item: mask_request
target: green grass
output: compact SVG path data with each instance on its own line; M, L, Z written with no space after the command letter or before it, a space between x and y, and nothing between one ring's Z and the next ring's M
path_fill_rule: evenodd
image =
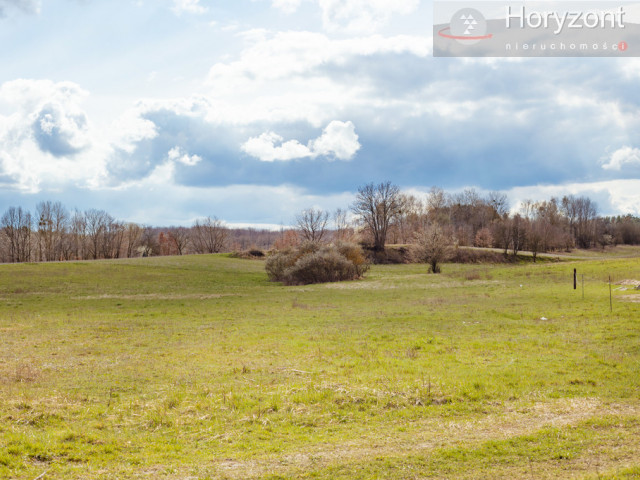
M614 290L613 309L610 313L608 280L640 279L640 259L614 257L509 266L445 265L443 275L427 275L425 265L375 266L363 281L289 288L268 282L261 263L218 256L170 257L119 261L0 266L0 478L33 479L45 472L45 479L157 478L161 479L208 478L529 478L640 479L640 305L627 300L633 291ZM585 298L571 287L573 267L585 276Z

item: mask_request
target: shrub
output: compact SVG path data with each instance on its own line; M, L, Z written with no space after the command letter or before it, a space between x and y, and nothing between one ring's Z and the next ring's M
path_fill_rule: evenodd
M266 261L265 268L270 280L283 282L288 285L297 285L352 280L359 278L368 270L369 265L361 249L358 245L341 242L335 245L321 247L316 243L306 242L296 249L273 254Z
M265 265L266 271L271 281L285 281L285 271L295 263L295 258L291 253L281 252L277 252L267 258Z
M370 262L379 265L412 263L413 259L410 249L406 247L390 246L392 247L385 247L385 249L376 251L372 247L366 248L365 253Z
M356 266L335 250L327 250L313 253L300 257L295 264L288 268L285 272L285 282L290 285L300 285L318 283L332 282L355 279L358 276Z
M438 225L431 225L416 234L417 245L415 247L414 253L416 260L425 262L429 264L429 272L437 274L441 272L440 264L450 259L452 255L451 240Z

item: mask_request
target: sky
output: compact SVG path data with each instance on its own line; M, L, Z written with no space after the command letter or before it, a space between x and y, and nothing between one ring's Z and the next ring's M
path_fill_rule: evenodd
M432 2L409 0L0 0L0 214L12 205L31 209L42 200L60 201L70 209L102 209L121 220L156 226L189 225L199 218L213 215L232 225L289 226L297 213L306 208L349 208L360 185L388 180L420 196L434 186L453 192L469 188L506 193L513 206L526 199L541 200L566 194L587 195L597 202L600 214L640 214L640 58L544 58L510 59L434 58L432 52Z

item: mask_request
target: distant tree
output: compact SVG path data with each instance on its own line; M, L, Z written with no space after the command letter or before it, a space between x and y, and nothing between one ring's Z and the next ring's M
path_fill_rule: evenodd
M335 232L335 237L339 240L343 241L347 240L350 236L350 224L348 218L348 212L342 208L338 208L333 214L333 224Z
M8 245L8 259L10 263L23 262L27 262L31 260L31 246L32 218L30 213L20 207L10 207L5 213L0 221L0 227Z
M581 248L589 248L594 243L595 231L595 221L597 217L597 205L586 196L576 197L573 195L563 197L561 204L561 211L567 220L576 245Z
M494 191L489 193L487 200L488 204L493 208L497 216L501 217L508 213L509 207L507 196L503 193Z
M108 225L115 220L104 210L91 209L84 212L84 217L86 224L86 230L88 253L89 257L93 259L98 259L103 255L105 248L105 236L107 232Z
M158 241L158 237L157 232L154 228L147 226L143 227L143 228L140 240L140 248L142 252L142 257L148 257L158 255L160 254L160 247Z
M425 262L429 264L429 273L441 273L441 264L451 258L452 253L451 238L445 234L444 230L438 224L432 224L416 234L416 247L415 256L417 260Z
M488 248L493 246L493 236L489 228L486 227L481 229L476 233L474 242L474 246Z
M297 231L292 229L281 229L279 236L275 241L273 245L276 250L287 250L296 247L300 244L300 240L299 235Z
M296 224L300 232L303 239L313 242L321 242L325 234L329 216L328 212L319 209L309 208L299 213L296 217Z
M197 220L194 225L191 232L191 241L195 249L196 253L216 253L220 252L224 249L228 234L228 230L221 221L216 218L208 217L202 220Z
M182 227L173 227L167 230L167 235L168 241L172 244L175 254L182 255L186 253L187 248L189 240L189 229Z
M365 224L373 238L373 246L375 251L383 251L385 247L387 235L390 226L392 222L401 212L400 192L398 186L394 185L389 182L385 182L377 185L371 183L359 188L355 201L351 208L354 214L360 217L361 221Z
M124 241L126 246L126 254L127 258L131 258L137 254L137 250L141 244L141 239L144 232L144 229L135 223L129 223L125 225L125 237Z
M494 239L494 245L504 250L504 255L507 256L509 248L511 244L511 226L512 220L506 213L500 218L492 223L492 235Z
M85 214L77 210L76 209L71 219L70 234L71 232L71 249L72 253L71 257L77 259L85 259L87 224Z
M526 239L526 220L521 217L519 213L513 216L513 217L510 223L510 238L513 255L516 256L519 252L524 247Z
M431 223L437 223L441 225L444 225L449 222L449 218L448 197L444 190L438 187L433 186L430 190L427 196L426 205L427 214L428 218Z

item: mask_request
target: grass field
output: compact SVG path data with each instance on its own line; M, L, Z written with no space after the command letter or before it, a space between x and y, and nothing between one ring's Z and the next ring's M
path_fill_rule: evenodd
M608 275L618 282L640 278L640 258L594 258L509 266L445 265L442 276L427 275L425 265L375 266L361 282L288 288L268 282L261 262L214 256L169 257L120 261L0 266L0 479L195 479L218 478L408 479L431 478L464 479L640 479L640 306L631 288L614 285L613 309L610 313ZM585 292L572 290L572 268L585 275Z

